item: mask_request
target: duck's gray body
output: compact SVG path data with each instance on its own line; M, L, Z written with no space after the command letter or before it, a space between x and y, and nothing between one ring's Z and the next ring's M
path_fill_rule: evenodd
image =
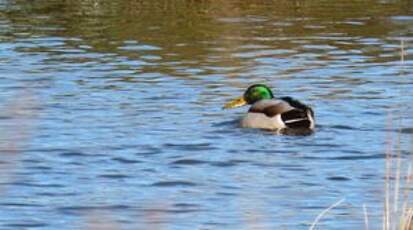
M256 128L273 130L290 129L306 129L313 130L315 126L314 114L311 108L289 97L285 97L278 99L269 99L261 100L253 104L246 115L241 121L241 126L247 128Z

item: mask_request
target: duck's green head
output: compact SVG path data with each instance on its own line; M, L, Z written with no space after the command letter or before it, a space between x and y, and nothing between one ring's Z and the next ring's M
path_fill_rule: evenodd
M224 105L224 109L234 108L242 106L248 104L253 104L258 101L261 100L266 99L270 99L274 98L273 94L270 88L267 86L263 84L256 84L251 86L245 91L244 95L233 100Z

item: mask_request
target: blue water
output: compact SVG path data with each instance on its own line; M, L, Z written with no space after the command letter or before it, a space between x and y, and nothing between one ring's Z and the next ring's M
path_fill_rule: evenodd
M381 228L384 193L385 153L390 141L396 142L399 137L403 164L408 163L413 125L412 112L413 63L412 58L413 12L410 2L375 2L370 5L350 1L324 2L264 4L254 1L200 2L184 1L174 4L168 1L140 2L106 1L22 1L0 0L0 202L0 229L100 229L103 225L113 229L307 229L319 213L340 199L346 200L328 213L318 225L324 229L364 229L363 203L368 209L370 229ZM271 86L277 96L292 96L314 107L317 123L316 133L309 136L280 136L266 131L239 128L238 121L248 108L221 110L223 104L232 98L241 95L246 87L255 83L265 83Z

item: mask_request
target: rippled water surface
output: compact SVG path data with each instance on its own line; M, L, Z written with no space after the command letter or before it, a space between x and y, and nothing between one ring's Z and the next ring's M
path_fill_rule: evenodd
M320 212L341 198L346 200L324 217L319 225L326 229L364 229L363 203L367 208L372 230L381 227L384 188L385 154L389 139L400 138L402 155L406 162L411 151L413 83L413 1L354 1L350 0L328 1L251 1L219 0L215 1L167 0L145 1L61 0L0 0L0 225L2 229L92 229L98 223L118 229L307 229ZM222 105L230 99L241 94L248 85L259 82L271 85L277 95L295 97L313 106L318 124L316 132L310 136L278 136L266 131L241 129L237 121L247 109L221 110Z

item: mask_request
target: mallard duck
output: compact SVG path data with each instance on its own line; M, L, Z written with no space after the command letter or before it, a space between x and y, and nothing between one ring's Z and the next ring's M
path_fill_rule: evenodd
M224 105L224 109L235 108L248 104L252 105L251 106L247 114L241 119L241 126L247 128L256 128L272 130L305 130L310 131L314 130L315 124L314 113L312 109L306 105L290 97L274 98L272 91L268 86L261 84L256 84L251 86L245 91L244 95L233 100Z

